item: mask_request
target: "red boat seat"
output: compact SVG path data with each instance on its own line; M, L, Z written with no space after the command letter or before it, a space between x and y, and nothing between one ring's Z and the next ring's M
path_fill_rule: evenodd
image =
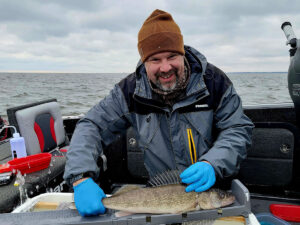
M55 149L57 150L61 148L67 149L66 145L68 141L64 127L59 105L55 98L49 100L35 103L16 107L8 109L7 111L9 122L12 125L16 127L20 134L25 140L27 155L32 155L44 152L50 152Z

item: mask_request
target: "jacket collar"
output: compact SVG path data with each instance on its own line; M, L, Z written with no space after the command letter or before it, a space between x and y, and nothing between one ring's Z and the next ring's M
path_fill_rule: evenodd
M187 85L186 92L186 96L189 96L199 92L207 88L206 87L203 77L206 69L207 63L206 57L193 48L189 46L185 46L185 55L190 65L191 71L189 84ZM136 80L136 86L134 94L139 97L148 99L152 99L152 92L147 76L145 66L140 60L137 65L136 72L137 79Z

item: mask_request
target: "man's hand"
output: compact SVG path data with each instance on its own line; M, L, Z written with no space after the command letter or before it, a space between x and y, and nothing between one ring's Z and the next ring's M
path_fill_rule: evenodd
M106 196L101 188L94 182L92 178L87 178L89 179L84 179L74 183L73 185L74 193L74 198L76 207L78 211L81 216L91 216L105 213L105 208L102 203L102 199L106 197Z
M181 173L180 178L181 178L183 183L189 184L186 189L186 192L196 191L197 192L201 192L206 190L213 186L216 180L215 172L214 169L209 162L198 162L190 166Z

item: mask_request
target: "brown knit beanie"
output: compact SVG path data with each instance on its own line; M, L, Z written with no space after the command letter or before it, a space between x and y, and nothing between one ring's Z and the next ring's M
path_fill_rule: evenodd
M140 55L143 62L150 56L154 54L167 51L176 52L180 53L180 54L184 55L184 48L183 37L180 30L179 26L175 22L170 14L161 10L156 9L145 21L140 30L138 34L138 50Z

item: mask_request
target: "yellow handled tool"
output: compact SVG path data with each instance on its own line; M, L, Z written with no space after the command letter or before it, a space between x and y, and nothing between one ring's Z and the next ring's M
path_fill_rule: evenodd
M197 161L197 157L195 145L192 133L192 131L189 127L187 130L188 137L189 147L189 151L192 164L196 163Z

